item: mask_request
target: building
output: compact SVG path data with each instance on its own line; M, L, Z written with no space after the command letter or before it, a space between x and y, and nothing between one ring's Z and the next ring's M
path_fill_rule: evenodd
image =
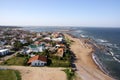
M32 66L45 66L47 63L47 58L43 56L37 55L32 57L31 57L27 63Z
M63 44L56 44L56 46L54 47L59 48L65 48L67 47Z
M30 54L32 51L29 49L23 49L22 52L24 54Z
M1 49L0 52L0 56L3 56L9 54L9 50L7 49Z
M32 52L43 52L45 49L45 45L44 44L41 44L37 45L30 45L29 48Z
M23 39L18 40L23 44L27 43L27 41Z
M52 38L53 41L58 41L59 42L63 41L63 38L61 37L57 38Z
M51 37L45 37L44 40L51 40Z
M64 53L64 48L58 48L57 52L57 56L63 57Z

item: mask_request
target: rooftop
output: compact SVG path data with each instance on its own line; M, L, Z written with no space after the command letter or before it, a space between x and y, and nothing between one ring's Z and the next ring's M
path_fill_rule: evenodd
M9 50L7 49L1 49L0 52L3 52Z
M46 62L47 62L47 58L43 56L37 55L32 57L31 57L28 62L29 63L30 63L36 60L40 60Z

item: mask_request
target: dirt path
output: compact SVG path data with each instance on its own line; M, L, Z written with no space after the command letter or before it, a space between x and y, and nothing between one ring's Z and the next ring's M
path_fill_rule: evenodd
M62 72L63 68L55 68L41 67L32 67L18 66L0 66L0 68L4 68L11 69L19 70L21 74L22 78L22 80L66 80L66 75L63 71Z
M78 70L77 73L79 78L80 76L82 79L83 80L114 80L112 78L104 74L98 67L94 62L91 55L92 55L93 50L92 45L86 44L84 43L82 39L81 40L76 38L74 38L70 36L67 34L64 35L68 38L69 38L69 39L74 41L71 45L71 49L75 55L77 59L75 63L76 66Z

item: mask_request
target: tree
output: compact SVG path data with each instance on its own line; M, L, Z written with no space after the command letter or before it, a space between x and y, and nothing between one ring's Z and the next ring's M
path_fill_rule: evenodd
M14 45L14 49L17 50L21 49L23 46L23 44L19 41L15 41Z

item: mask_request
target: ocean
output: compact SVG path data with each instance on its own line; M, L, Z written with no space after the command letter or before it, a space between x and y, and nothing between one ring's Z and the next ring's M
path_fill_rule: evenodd
M94 41L97 45L101 45L104 46L105 50L98 50L100 51L96 50L96 51L93 55L93 57L95 61L104 72L117 80L120 80L120 28L72 28L71 31L72 34L77 37L80 38L80 37L89 38L93 39Z
M94 42L96 44L102 46L104 46L105 49L103 50L96 50L94 54L93 55L94 60L96 63L101 69L102 70L107 74L112 77L116 79L116 80L120 80L120 28L88 28L72 27L56 28L54 27L50 28L52 27L46 28L48 27L43 28L45 27L41 28L37 27L35 28L27 28L25 29L34 31L38 32L51 31L56 31L64 29L66 29L64 30L68 29L70 30L70 34L79 38L82 37L87 38L91 38Z

